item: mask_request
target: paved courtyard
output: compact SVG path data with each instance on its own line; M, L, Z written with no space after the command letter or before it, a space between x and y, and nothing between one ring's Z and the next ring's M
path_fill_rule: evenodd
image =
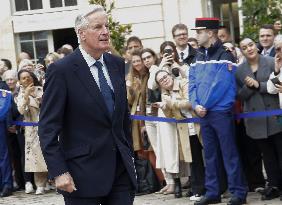
M58 195L53 192L50 192L44 195L39 196L33 195L27 195L22 192L16 192L13 196L5 198L0 198L0 205L64 205L62 195ZM151 195L138 196L136 197L134 205L192 205L193 203L186 198L174 199L173 195L169 195L167 196L155 194L149 194ZM259 200L259 195L255 193L250 193L248 197L248 204L253 205L281 205L282 203L279 199L268 201L263 202ZM223 203L221 203L226 205L227 199L223 199Z

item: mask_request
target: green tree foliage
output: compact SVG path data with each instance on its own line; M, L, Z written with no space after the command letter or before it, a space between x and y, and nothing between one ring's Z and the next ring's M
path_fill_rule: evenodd
M242 37L249 37L255 40L256 42L258 39L258 35L259 27L264 24L273 24L275 20L280 18L281 20L281 8L282 0L243 0L241 9L243 13L244 18L243 21L244 27L244 31L242 35Z
M122 54L122 51L124 47L126 39L125 36L131 33L132 32L130 24L122 25L118 22L113 19L112 14L111 16L112 11L115 7L114 1L113 1L108 5L106 1L107 0L89 0L89 3L92 4L98 4L104 7L106 12L107 12L109 21L109 26L111 41L112 45L116 51L120 54Z

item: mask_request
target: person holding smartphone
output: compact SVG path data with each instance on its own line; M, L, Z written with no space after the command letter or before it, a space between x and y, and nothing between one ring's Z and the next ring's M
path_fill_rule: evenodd
M272 94L276 94L279 93L279 96L280 108L282 108L282 77L281 73L282 65L282 35L277 35L274 42L275 49L276 53L275 58L275 71L272 73L271 74L269 79L267 83L267 89L268 93Z

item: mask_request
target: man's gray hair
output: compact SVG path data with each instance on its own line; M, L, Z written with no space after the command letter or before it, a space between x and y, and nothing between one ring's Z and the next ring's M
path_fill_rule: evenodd
M101 5L97 5L93 4L94 5L89 5L87 8L80 10L80 14L76 17L75 22L75 30L78 36L78 30L82 28L86 28L88 26L89 22L87 18L86 17L94 13L102 11L103 12L105 12L105 10Z
M280 43L282 43L282 35L280 34L276 36L274 40L274 44L275 46Z

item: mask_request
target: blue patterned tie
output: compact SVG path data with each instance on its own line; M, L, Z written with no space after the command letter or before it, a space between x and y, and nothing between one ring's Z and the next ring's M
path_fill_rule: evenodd
M100 90L102 94L108 110L111 115L113 114L114 108L114 94L112 90L107 82L107 81L104 75L102 67L103 66L101 62L100 61L96 61L94 64L98 69L98 73L100 88Z

